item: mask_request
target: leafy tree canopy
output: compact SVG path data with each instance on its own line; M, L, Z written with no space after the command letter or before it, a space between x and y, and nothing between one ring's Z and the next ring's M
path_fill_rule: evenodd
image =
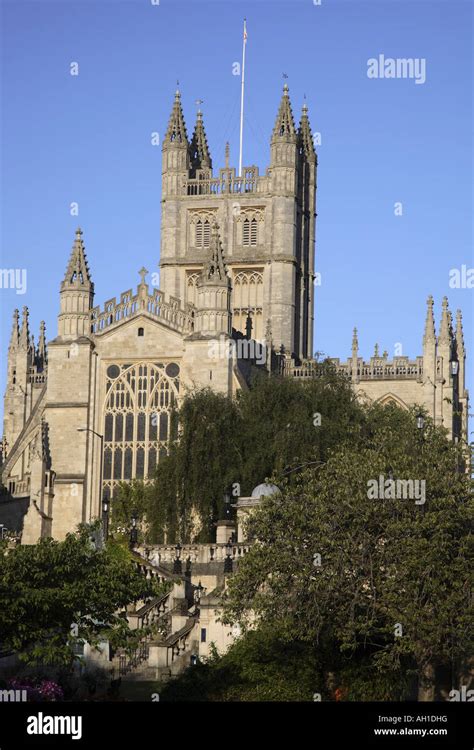
M49 538L42 539L35 545L25 545L9 548L4 544L0 546L0 637L2 648L14 650L28 664L70 664L74 659L73 646L79 641L86 641L92 644L107 639L115 646L126 645L129 639L136 639L144 634L139 631L129 631L124 610L129 603L159 594L158 586L139 573L126 548L111 541L101 549L93 541L94 528L82 526L76 534L68 534L62 543Z
M461 669L469 653L469 633L473 634L472 611L469 606L472 502L469 476L461 470L460 449L428 421L423 434L417 429L415 415L393 407L366 407L365 416L351 431L350 439L328 450L325 463L296 473L291 484L280 481L283 493L266 499L249 520L248 531L257 542L241 562L238 571L230 580L226 615L230 621L270 623L285 637L317 644L322 636L334 641L342 653L349 655L368 645L373 649L372 662L380 670L397 670L404 659L412 660L420 676L420 695L432 695L436 667L449 664ZM397 485L397 480L413 480L419 483L411 498L402 495L404 485ZM387 483L381 497L374 497L373 482L380 486L380 477ZM392 488L400 486L400 497L391 498Z
M325 460L329 450L347 437L363 417L363 412L348 382L329 365L323 365L321 377L301 382L286 378L271 378L259 374L249 390L239 392L235 400L206 389L190 394L183 401L179 414L179 435L170 447L169 455L160 461L147 515L150 528L150 541L163 542L166 528L167 541L209 541L214 538L216 521L224 514L223 498L226 490L235 497L249 495L254 487L276 472L285 472L305 462Z

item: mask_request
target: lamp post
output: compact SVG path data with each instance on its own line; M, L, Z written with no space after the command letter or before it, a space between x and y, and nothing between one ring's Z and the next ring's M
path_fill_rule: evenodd
M451 361L450 362L450 372L453 377L457 375L458 373L459 367L459 363L457 360L453 360Z
M104 495L102 502L102 519L103 531L104 541L107 541L108 537L109 518L108 513L109 515L109 502L108 498Z
M424 428L425 424L425 420L424 416L422 412L419 412L416 417L416 425L421 435Z
M232 544L229 538L225 548L226 550L226 557L224 563L224 573L233 573L233 561L231 556L232 552Z
M132 524L130 534L130 548L133 549L137 545L138 539L137 518L137 514L136 510L132 510L131 522Z
M182 572L182 563L180 558L181 556L182 547L181 547L180 543L177 543L175 547L175 553L176 555L173 566L173 573L177 574L181 574Z
M199 583L197 587L195 587L194 592L194 601L197 608L199 607L202 594L204 588L201 583L201 581L199 581Z
M102 495L103 471L103 452L104 436L91 428L87 427L76 428L78 432L89 432L93 434L99 438L100 442L100 456L99 479L99 499ZM88 519L91 520L91 512Z

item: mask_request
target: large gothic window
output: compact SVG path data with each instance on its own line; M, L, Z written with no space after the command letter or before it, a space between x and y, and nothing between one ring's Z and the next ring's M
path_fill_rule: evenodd
M108 366L106 374L106 387L107 393L104 412L104 449L103 480L104 490L111 497L118 483L136 478L141 479L151 478L160 458L167 454L168 446L171 433L171 413L176 406L179 390L179 365L173 362L142 362L134 364L112 364Z
M263 272L259 270L248 269L234 272L233 282L232 301L233 328L246 334L247 321L249 316L252 323L252 332L251 337L256 340L261 341L263 337L263 324L262 320L263 310Z

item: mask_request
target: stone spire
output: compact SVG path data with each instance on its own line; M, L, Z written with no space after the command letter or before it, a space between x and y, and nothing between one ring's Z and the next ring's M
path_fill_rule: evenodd
M231 290L231 284L224 261L222 248L220 242L217 222L213 222L208 260L204 265L199 279L197 283L197 301L195 317L195 333L197 337L218 337L223 334L229 336L232 331L230 306Z
M285 82L283 89L283 93L280 104L272 136L272 141L277 140L281 140L294 143L297 139L297 135L289 95L288 85Z
M180 146L184 145L188 146L188 141L186 127L181 102L181 95L178 89L175 94L174 102L163 144L164 145Z
M82 238L83 231L79 228L76 231L75 238L65 275L61 287L61 292L70 289L93 290L94 286L90 274L86 257L84 244Z
M223 251L219 237L217 221L212 224L209 257L202 270L201 279L205 282L221 283L228 286L230 282L223 256Z
M29 321L29 314L28 307L24 305L22 312L22 320L21 327L19 335L19 346L25 349L28 349L30 344Z
M438 344L448 346L451 344L450 326L451 325L450 318L450 314L448 306L448 298L445 296L442 303L442 314L441 318L440 331L438 340Z
M427 310L423 342L425 346L428 342L433 343L436 341L435 323L433 311L433 296L429 295L427 302Z
M316 161L316 154L308 116L308 107L304 101L298 132L298 139L305 155L308 160L312 161Z
M15 309L13 313L12 331L11 334L9 348L12 349L17 348L19 343L19 310Z
M94 287L88 267L82 235L82 231L79 227L76 231L75 239L65 275L60 288L60 313L58 317L58 335L64 338L72 339L82 336L88 336L91 330L90 319L90 311L93 307Z
M190 151L191 167L194 174L197 169L212 169L212 161L208 145L204 127L203 118L201 110L198 109L196 123L190 145Z

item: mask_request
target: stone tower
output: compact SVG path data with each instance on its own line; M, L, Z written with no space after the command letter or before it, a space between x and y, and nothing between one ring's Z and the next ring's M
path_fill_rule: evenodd
M202 265L206 262L212 240L212 228L217 221L231 286L232 328L245 334L251 318L253 338L264 340L266 323L270 322L273 344L277 350L282 346L298 360L312 355L316 171L317 165L306 104L303 108L299 128L295 126L288 89L285 84L270 142L270 165L265 175L260 175L255 165L244 167L240 176L229 164L229 150L226 146L225 166L213 175L211 154L207 142L202 112L198 112L193 136L188 140L179 91L176 95L162 148L162 212L160 264L162 289L187 304L197 308Z
M46 367L47 357L45 338L45 325L43 320L40 325L40 335L37 349L29 329L29 311L25 305L22 312L21 327L19 319L19 311L15 310L13 314L13 322L8 352L7 373L7 381L4 399L4 426L3 430L4 450L10 451L30 416L44 383L44 371Z
M97 365L93 357L94 345L91 335L90 311L93 305L94 287L88 267L81 230L77 229L74 243L64 278L60 286L60 310L58 316L58 336L49 343L46 415L49 445L54 461L55 480L54 501L51 511L54 515L54 535L60 538L79 523L87 520L86 511L87 473L89 444L78 433L79 429L90 426L91 391ZM31 535L37 532L33 525Z

